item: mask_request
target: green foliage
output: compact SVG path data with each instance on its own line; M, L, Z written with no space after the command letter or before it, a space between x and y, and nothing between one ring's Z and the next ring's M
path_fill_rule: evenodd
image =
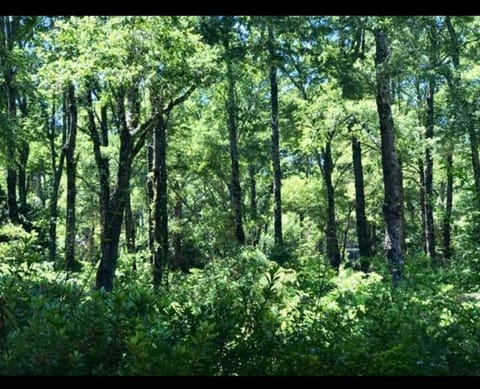
M245 249L230 257L213 259L202 269L192 269L190 274L170 273L168 290L157 296L148 284L149 265L140 261L136 272L132 272L130 262L123 261L117 281L123 285L110 293L90 290L88 273L72 276L38 264L32 266L28 273L6 272L1 277L0 321L1 337L0 372L4 374L87 375L313 375L478 375L479 347L477 336L480 302L478 294L457 285L460 265L453 269L432 268L424 254L408 258L405 283L392 289L387 272L374 260L378 272L364 273L345 268L336 276L322 257L305 257L295 263L295 269L280 267L257 250Z

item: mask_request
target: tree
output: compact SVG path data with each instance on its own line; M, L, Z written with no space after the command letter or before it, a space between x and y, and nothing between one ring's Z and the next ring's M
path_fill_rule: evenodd
M75 257L75 248L76 226L75 212L76 202L76 158L75 154L77 130L77 108L74 85L70 84L65 93L66 116L67 120L66 124L67 132L63 152L65 156L67 183L66 226L65 241L65 265L67 270L73 270L76 264Z
M379 118L382 144L382 166L384 181L384 204L383 209L386 226L385 231L385 243L386 255L390 266L394 284L398 283L403 277L402 271L404 262L402 250L402 205L400 171L400 167L395 145L395 139L394 126L390 102L390 71L388 64L390 52L388 36L385 29L380 27L374 30L374 34L376 47L375 62L377 87L376 94L377 109Z
M277 64L278 59L276 54L275 43L275 38L273 28L270 22L267 27L268 31L268 39L267 44L269 56L270 82L271 116L272 136L272 162L274 174L273 186L274 202L274 227L275 245L280 247L283 245L282 222L281 195L281 181L282 175L280 163L279 147L278 108Z

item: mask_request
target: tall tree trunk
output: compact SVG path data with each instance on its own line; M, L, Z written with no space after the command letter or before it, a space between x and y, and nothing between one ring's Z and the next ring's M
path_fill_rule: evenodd
M16 148L16 129L17 121L16 92L14 87L15 83L15 75L11 63L5 59L9 58L14 47L15 23L10 16L0 16L0 42L2 55L0 58L0 64L3 69L3 82L5 86L7 110L9 125L12 136L8 141L7 148L7 198L8 216L10 221L15 224L19 222L19 218L17 200Z
M365 212L365 204L364 181L361 150L361 143L357 140L355 136L352 136L352 148L353 166L355 182L355 198L356 220L356 226L359 249L361 268L361 270L366 272L369 267L369 263L368 259L371 255L371 243L369 233L368 225Z
M444 257L445 259L449 259L452 257L451 236L451 222L452 214L453 192L453 152L454 146L452 142L449 142L446 159L447 182L446 193L445 210L443 220L443 235Z
M65 245L65 262L66 270L73 270L76 264L75 257L76 217L75 213L76 201L76 163L75 156L77 125L77 110L74 86L71 84L68 86L66 99L68 103L67 138L63 149L65 156L67 180L66 222Z
M271 116L272 134L271 138L272 142L272 161L274 176L273 184L274 200L274 238L276 246L283 246L282 219L281 196L281 171L279 151L279 134L278 111L278 94L276 57L274 43L274 36L272 26L268 25L268 45L270 68L271 107Z
M426 211L425 205L426 201L425 190L425 170L424 161L421 159L419 159L418 164L419 168L420 182L420 197L421 219L421 233L422 247L424 252L427 253L426 240L426 215L425 211Z
M433 210L433 160L431 146L427 144L425 151L425 199L426 245L426 251L428 256L433 260L436 258ZM435 83L433 79L429 79L428 83L426 99L426 126L425 136L427 143L434 137L434 93Z
M22 221L24 226L27 230L30 230L31 224L27 219L28 208L27 203L27 177L26 172L29 154L30 150L28 141L22 139L18 143L18 179L19 209L19 213L23 219ZM24 99L19 98L19 108L23 118L28 118L27 103L25 97Z
M337 235L337 227L335 215L335 204L334 189L332 181L333 165L331 150L331 133L330 133L326 144L323 150L321 158L317 153L318 162L321 169L326 188L327 208L326 242L326 254L333 268L338 270L341 261L341 257Z
M136 253L136 239L135 222L133 216L131 205L131 201L130 190L128 190L126 194L125 209L125 236L127 252L130 253Z
M403 268L404 262L402 250L402 196L400 167L395 145L395 136L390 101L390 75L388 65L388 60L390 55L389 42L386 32L382 29L376 29L374 32L376 47L376 54L375 58L377 87L376 100L381 133L382 153L382 166L384 181L384 204L383 208L386 225L385 232L385 246L387 259L389 263L394 285L403 278Z
M480 167L479 150L479 146L477 134L476 130L474 126L473 120L468 126L469 132L471 153L471 157L474 176L475 192L475 203L478 209L480 209Z
M49 259L54 263L56 262L57 242L57 235L56 231L57 227L58 209L58 194L63 170L65 157L65 153L61 152L58 166L56 160L57 156L57 152L55 144L56 133L55 126L55 104L53 104L51 117L47 126L50 151L51 175L51 186L49 208L49 213L50 217L49 224ZM62 133L62 145L65 144L66 136L66 128L64 125Z
M26 142L21 142L18 149L19 164L18 165L18 183L19 205L19 212L25 219L27 212L28 207L27 204L27 183L26 170L29 154L29 144Z
M101 259L96 276L96 288L99 289L103 288L107 291L111 291L113 287L113 281L118 259L118 254L119 242L125 206L131 173L131 168L133 160L132 143L131 135L127 126L122 126L120 133L120 142L119 163L117 175L117 184L108 203L108 207L106 211L106 223L104 227L104 233L102 237L102 254ZM122 123L126 123L123 117Z
M172 262L172 269L176 270L179 269L186 273L189 267L183 255L182 242L182 233L177 230L172 234L172 243L174 251L174 256ZM181 223L183 215L183 205L182 200L179 193L181 189L179 184L175 183L176 188L175 190L174 217L177 223Z
M154 184L155 188L154 209L154 217L155 223L154 236L155 240L154 261L154 274L153 281L154 287L157 291L162 284L163 270L168 263L168 225L167 202L167 182L166 159L166 132L165 123L162 116L154 131Z
M16 152L15 137L9 141L7 148L8 165L7 166L7 200L9 220L13 223L19 223L19 215L17 201L17 183L16 160ZM12 85L13 81L13 76L9 70L5 75L5 82L7 93L7 100L10 125L14 127L16 126L16 111L15 92ZM16 134L16 128L12 128L12 133Z
M228 124L230 146L231 168L231 183L230 187L232 210L234 222L235 234L237 241L241 244L245 244L245 235L243 227L242 216L243 212L242 208L242 195L240 183L240 179L238 153L237 137L236 114L235 89L235 79L232 67L232 60L228 57L227 62L228 94L227 104Z
M443 221L443 234L444 256L445 259L450 259L453 254L453 250L451 246L451 223L453 203L453 158L454 144L450 139L448 141L446 160L447 180L447 188L445 210ZM454 27L452 25L450 16L446 16L445 19L450 38L451 43L450 47L452 60L455 70L459 70L460 64L460 48ZM461 80L457 77L453 77L453 81L449 82L449 87L453 95L458 97L454 101L459 101L457 92ZM480 200L480 178L477 190L477 196ZM461 110L455 109L456 116L461 115ZM455 133L457 125L458 120L456 120L453 128Z
M407 252L405 228L406 224L404 208L405 207L404 202L404 198L403 171L403 163L402 159L400 155L396 155L398 156L399 172L399 176L400 176L399 180L400 184L399 185L400 189L401 207L401 232L400 237L401 241L402 253L406 253Z
M154 193L153 161L154 152L153 137L153 133L149 142L146 147L147 159L147 184L148 224L148 245L150 256L150 262L153 266L154 260L154 219L153 215Z
M252 244L255 248L259 243L261 231L261 226L258 225L257 214L257 201L256 184L256 180L255 176L256 172L255 165L251 164L248 170L249 177L250 195L250 210L251 218L253 222L253 225L251 233L252 239Z

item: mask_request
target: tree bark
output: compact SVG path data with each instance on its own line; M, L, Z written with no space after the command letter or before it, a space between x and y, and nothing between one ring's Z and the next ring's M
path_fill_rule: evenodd
M447 178L446 193L445 210L443 220L443 234L444 258L449 260L452 256L453 252L451 245L451 222L452 214L453 192L453 150L454 148L453 143L450 142L447 152L446 161Z
M105 218L104 233L102 237L102 253L100 262L96 276L96 288L99 289L103 288L107 291L111 291L113 287L113 281L118 258L119 239L121 234L121 230L127 194L129 190L129 184L133 159L133 147L131 134L125 123L124 110L120 110L120 114L124 114L120 122L125 124L120 129L120 140L119 163L117 175L117 182L114 190L108 203L108 207L105 211Z
M361 150L361 144L354 135L352 137L352 154L355 185L355 198L356 220L356 225L361 267L362 271L366 272L369 267L369 263L368 258L371 257L371 243L369 233L368 225L365 212L365 204L364 181Z
M341 259L337 235L337 227L335 213L335 204L334 189L332 181L333 165L331 150L331 142L332 134L330 132L327 141L322 153L322 156L318 155L318 161L320 169L321 169L326 188L327 208L326 242L326 254L333 268L338 271Z
M7 112L9 124L12 136L8 141L7 148L7 198L8 216L10 221L15 224L19 222L19 217L17 201L16 147L15 140L17 120L16 92L14 87L15 81L15 74L11 64L5 59L9 58L14 47L15 24L10 20L10 16L0 16L0 40L1 50L3 54L0 59L3 69L3 73L6 96Z
M65 264L66 270L73 270L76 264L75 257L76 216L75 212L76 202L76 163L75 156L77 125L77 110L74 86L71 84L67 87L66 100L68 105L67 122L67 136L63 151L65 155L67 186L66 221L65 246Z
M158 290L162 283L164 266L168 265L168 226L167 203L167 182L166 159L166 132L165 123L162 116L154 131L154 185L155 189L154 208L154 219L155 223L154 234L155 241L154 260L154 269L153 284L155 289Z
M245 236L242 219L243 212L242 199L242 195L240 183L240 178L238 154L237 136L236 115L235 88L235 78L233 72L231 59L227 57L228 100L227 101L228 126L230 145L231 169L231 182L230 186L232 210L234 222L235 236L238 242L243 245L245 242Z
M419 159L418 164L419 168L420 182L420 197L421 219L421 233L422 247L424 252L427 253L426 240L426 215L425 211L426 211L425 205L426 201L425 190L425 170L424 161L421 159Z
M402 196L400 167L395 145L395 136L390 101L390 75L388 66L390 53L388 36L383 29L376 29L374 32L376 47L375 63L376 67L376 80L377 86L376 97L376 101L381 133L382 153L382 166L384 181L384 204L383 208L386 225L385 232L385 242L386 256L389 263L394 285L403 279L403 268L404 262L402 250Z
M251 218L253 222L253 225L251 233L252 239L252 244L255 248L259 243L261 231L261 226L258 225L257 214L258 214L257 209L257 197L256 184L256 180L255 176L256 172L255 165L251 164L248 170L249 177L250 195L250 212Z
M274 238L276 246L283 246L282 220L281 195L281 177L282 175L280 163L279 148L279 134L278 111L278 95L277 74L277 70L273 30L271 24L268 27L268 45L270 68L271 109L271 119L272 133L271 137L272 143L272 161L274 176L273 184L274 200Z
M436 257L434 228L433 209L433 160L431 146L427 144L425 151L425 209L426 235L425 239L426 243L426 253L433 261ZM426 99L426 110L425 137L427 142L434 138L434 93L435 83L433 79L429 79L428 83Z
M183 255L182 240L182 233L177 230L172 235L172 243L174 251L174 255L172 263L172 269L176 270L181 269L184 273L188 272L189 268L188 264L185 259ZM176 188L175 190L174 217L177 223L181 223L183 215L183 203L179 193L181 189L178 183L175 183Z
M147 184L148 224L148 245L150 256L150 262L153 266L154 260L154 219L152 209L153 211L154 197L154 189L153 166L153 157L154 153L153 148L153 133L149 142L146 147L147 161Z
M18 149L19 162L18 167L18 178L19 210L19 214L23 216L24 220L25 220L28 211L27 198L27 183L26 170L29 154L29 144L26 142L21 142L21 143Z
M126 194L127 198L125 204L125 236L127 252L131 254L136 252L136 239L135 222L133 216L131 205L130 188Z
M51 117L47 126L50 151L51 175L51 187L49 209L50 218L49 223L49 258L54 264L56 261L57 243L56 245L57 236L56 229L57 229L58 207L58 194L63 170L65 157L65 153L61 152L58 166L56 161L57 157L57 152L55 144L56 133L55 128L55 104L53 104L52 109ZM62 145L65 144L66 134L66 128L64 124L62 134Z
M26 140L23 139L18 142L18 180L17 185L18 183L19 205L19 215L21 215L24 228L29 231L31 228L31 223L27 219L28 208L27 201L27 177L26 172L30 149L29 144ZM19 108L23 118L26 118L28 115L27 107L27 103L25 98L19 98Z

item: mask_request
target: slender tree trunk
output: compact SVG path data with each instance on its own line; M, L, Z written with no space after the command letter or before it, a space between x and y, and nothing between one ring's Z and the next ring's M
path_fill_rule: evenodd
M381 132L382 152L382 165L384 181L384 204L383 208L386 225L385 232L385 243L386 255L389 263L394 285L403 278L403 268L404 262L402 250L402 196L400 167L395 145L395 136L390 101L390 76L388 66L388 61L390 54L388 37L383 29L378 29L374 31L376 47L376 54L375 59L377 87L376 100Z
M49 259L54 263L56 262L57 242L57 235L56 231L57 227L58 211L58 195L64 164L65 154L61 151L59 164L56 163L57 153L55 142L56 135L55 132L55 104L53 104L50 122L47 127L48 129L48 133L51 163L51 187L49 209L50 218L49 223ZM65 144L66 136L66 129L64 125L62 133L62 145Z
M405 198L404 194L403 175L403 163L402 159L400 155L396 155L398 156L399 172L400 189L401 207L401 233L400 237L401 241L402 253L406 253L407 252L405 228L406 224L404 208L405 207L404 202L404 198Z
M355 198L356 220L356 226L359 249L361 268L361 270L366 272L369 267L369 263L368 259L371 255L371 243L369 233L368 225L365 212L365 204L364 181L361 151L361 145L354 135L352 137L352 146L353 166L355 182Z
M126 194L127 198L125 204L125 236L127 252L130 253L136 253L136 239L135 222L133 216L131 205L131 201L130 190L128 190Z
M453 143L449 142L449 146L447 152L446 160L447 180L446 194L445 211L443 219L443 235L444 257L446 259L450 259L453 253L451 245L451 222L452 214L453 192L453 151L454 147Z
M150 256L150 262L153 266L154 260L154 219L153 215L154 193L153 161L153 157L154 153L153 148L153 134L150 140L146 147L147 159L147 193L148 215L148 245Z
M17 121L16 92L14 88L15 80L14 72L12 68L12 64L5 59L9 57L14 47L15 26L9 16L0 16L0 42L2 54L0 60L0 64L3 69L3 82L5 86L7 110L10 131L13 136L8 140L7 149L7 198L8 216L10 221L15 224L19 222L19 218L17 200L17 194L16 151L16 129Z
M182 242L182 234L177 229L172 235L172 243L174 251L174 255L172 263L172 270L181 269L184 273L188 272L188 266L183 255ZM176 189L175 201L174 206L174 217L177 223L181 223L183 215L183 205L182 200L179 193L181 189L177 182L175 183Z
M235 88L235 79L232 67L231 59L227 59L228 96L227 103L228 125L230 144L231 170L231 183L230 187L232 208L233 217L234 221L235 235L238 242L243 245L245 242L245 235L243 227L242 216L243 212L242 208L242 195L240 183L240 178L238 154L237 136L236 115Z
M274 42L274 36L272 27L269 24L268 29L268 44L270 67L271 106L272 144L272 160L274 175L273 185L274 199L274 237L276 246L283 246L282 220L281 195L281 177L282 175L280 163L279 148L279 134L278 111L278 97L277 74L277 69Z
M18 179L19 209L19 213L22 217L23 226L29 231L31 227L31 223L27 219L28 208L27 201L27 177L26 172L30 149L29 144L26 140L22 140L18 142ZM26 99L22 98L24 99L19 99L19 103L18 105L23 118L27 118L28 115Z
M18 183L19 205L19 212L25 219L27 212L28 207L27 204L27 183L26 170L29 154L29 144L26 142L21 142L21 143L18 149L19 162L18 171Z
M446 158L447 182L447 188L445 210L443 221L443 234L444 256L445 259L450 259L454 253L451 244L451 228L453 201L453 161L454 143L449 139ZM459 71L460 63L460 48L456 33L451 21L450 16L446 16L445 19L450 38L451 43L450 47L452 60L455 69ZM449 87L453 95L457 97L454 101L462 101L458 97L458 88L461 80L457 77L454 77L449 83ZM479 200L477 204L480 205L480 171L477 189L477 199ZM462 109L455 109L457 119L462 113ZM454 133L457 128L457 124L454 124Z
M257 199L256 184L256 180L255 176L256 172L255 165L251 164L248 170L249 175L250 197L250 212L253 223L252 232L251 231L252 240L252 244L255 248L259 243L261 231L261 226L258 225L257 214Z
M101 114L100 133L98 130L95 120L94 108L92 102L93 90L88 90L86 97L86 105L88 117L88 125L90 137L93 143L94 158L96 163L100 181L99 199L100 219L101 252L104 253L107 249L106 241L105 241L107 226L109 222L110 192L110 170L108 157L102 155L101 150L101 146L108 146L107 115L106 108L102 107Z
M154 217L155 223L154 236L155 240L154 261L154 274L153 281L154 287L157 291L162 284L163 270L168 263L168 226L167 203L167 182L166 159L166 130L163 118L162 117L154 132L154 184L155 188L154 209Z
M425 196L426 246L427 254L433 261L436 257L434 228L433 209L433 160L431 146L427 145L425 152ZM434 134L434 93L435 83L433 79L429 79L426 100L426 128L425 137L427 142L433 138Z
M421 235L423 251L427 254L426 239L426 215L425 211L426 211L425 205L426 201L425 190L425 171L423 159L419 159L418 164L419 168L420 180L420 197L421 219Z
M126 126L122 126L120 134L120 143L119 164L117 176L117 183L114 191L110 199L108 207L106 211L106 223L104 227L104 233L102 237L102 254L101 259L96 276L96 289L104 288L107 291L111 291L113 287L113 280L117 264L119 243L123 218L131 173L131 168L133 160L132 145L132 141L130 132ZM125 119L120 121L124 123Z
M478 209L480 209L480 167L479 150L479 146L477 134L473 121L468 125L469 131L470 143L472 164L474 176L475 192L475 202Z
M326 242L326 254L333 268L338 269L341 261L341 257L339 247L337 235L337 227L335 215L335 204L334 189L332 181L333 165L331 150L331 134L330 134L322 153L322 157L318 156L318 161L324 180L326 188L327 208Z
M19 222L19 215L17 201L17 183L16 160L16 148L15 141L11 140L7 147L8 164L7 171L7 197L8 213L10 221L15 224ZM13 81L13 75L10 75L10 71L5 74L5 82L7 93L7 99L9 118L11 126L16 126L16 111L15 92L12 85ZM13 133L16 134L16 129L12 129Z
M67 91L66 99L68 103L67 138L63 149L65 156L67 180L66 222L65 245L65 265L67 270L73 270L76 264L75 257L76 216L75 214L76 200L76 167L75 152L76 144L77 122L77 110L74 86L70 84Z

